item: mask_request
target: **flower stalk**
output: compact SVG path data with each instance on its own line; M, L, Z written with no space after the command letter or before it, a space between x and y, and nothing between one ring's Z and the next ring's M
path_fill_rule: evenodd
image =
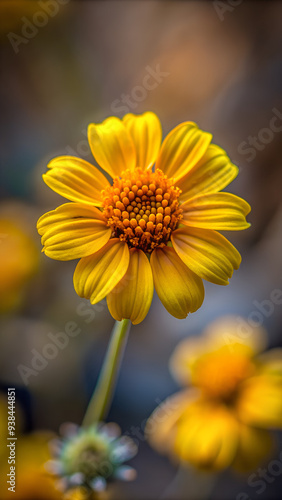
M113 395L121 362L127 341L131 323L127 318L121 321L116 321L108 348L100 374L97 384L92 397L90 401L83 420L82 426L86 428L91 425L100 421L104 420L110 405Z

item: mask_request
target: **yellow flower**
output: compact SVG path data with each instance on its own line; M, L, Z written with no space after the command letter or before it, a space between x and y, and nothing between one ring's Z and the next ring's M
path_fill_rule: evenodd
M90 124L88 131L89 144L96 161L113 180L111 184L99 170L89 163L76 157L64 156L53 159L49 164L49 170L43 177L45 182L50 188L71 201L44 215L38 220L38 230L41 235L45 254L54 259L63 260L80 259L74 274L74 287L79 296L90 299L93 304L107 296L109 310L116 320L129 319L135 324L142 321L150 308L154 286L165 308L174 316L181 319L200 308L204 298L204 289L202 279L221 285L227 285L234 269L238 269L241 259L239 252L218 230L240 230L248 227L245 217L250 211L249 204L235 195L219 191L225 187L236 177L238 170L220 147L210 143L212 135L202 131L192 122L182 123L172 130L161 145L162 131L158 117L152 111L140 115L126 114L122 121L115 117L108 118L101 124Z
M0 273L1 277L0 286L0 312L5 312L10 310L19 305L23 297L23 293L27 283L37 270L38 266L38 251L34 242L22 225L17 221L7 215L1 213L0 218Z
M147 435L150 442L159 452L167 454L201 469L218 470L231 466L242 471L253 469L263 460L271 450L272 442L270 429L282 427L282 349L274 349L262 355L258 355L261 346L257 339L263 335L257 329L253 333L256 338L256 343L251 336L245 341L238 337L238 322L233 318L224 318L210 326L204 337L185 340L179 344L172 357L171 368L176 377L185 385L193 386L170 397L152 414L147 425Z
M48 441L53 434L49 433L38 432L33 434L18 436L16 443L16 476L16 481L15 492L8 490L9 485L6 481L6 474L10 472L10 465L8 465L8 452L1 455L1 469L3 472L3 480L0 486L0 499L7 500L13 499L18 500L59 500L63 497L56 488L54 480L50 478L44 468L44 464L50 457L48 446Z
M26 435L18 435L16 446L16 459L15 470L16 484L14 492L8 490L9 485L6 481L6 474L10 472L10 466L8 463L8 456L5 450L0 455L0 465L3 476L3 480L0 485L0 496L1 500L8 500L12 499L19 500L88 500L89 496L86 491L80 487L72 489L64 494L57 488L58 482L47 470L46 465L51 458L49 449L50 439L54 438L54 433L39 431L34 433ZM99 493L93 493L93 500L106 500L106 495ZM6 428L7 426L7 401L6 403ZM2 410L0 416L2 418Z

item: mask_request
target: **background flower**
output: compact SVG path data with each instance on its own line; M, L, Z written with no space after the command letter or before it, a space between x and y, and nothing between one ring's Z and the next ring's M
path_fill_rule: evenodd
M0 489L1 499L6 500L13 498L17 500L58 500L62 498L61 495L55 487L54 480L49 478L44 469L44 464L50 457L48 442L54 434L47 432L39 432L34 434L18 436L16 444L16 483L15 492L8 491L6 480L6 474L9 472L9 466L7 463L7 457L6 453L1 454L1 470L6 481L1 481Z
M22 305L28 285L38 270L39 264L38 246L34 240L34 235L32 230L29 226L29 219L25 216L27 211L20 205L14 205L2 203L0 207L0 272L1 276L0 287L0 313L6 313L18 308Z
M177 347L171 361L172 372L185 384L192 387L172 396L153 413L148 423L148 437L152 445L161 452L167 453L200 469L218 470L231 466L246 472L258 466L270 454L272 443L269 429L282 429L282 350L274 349L265 354L258 355L261 331L253 331L252 336L245 340L238 335L238 324L235 318L222 318L211 325L204 336L182 341Z

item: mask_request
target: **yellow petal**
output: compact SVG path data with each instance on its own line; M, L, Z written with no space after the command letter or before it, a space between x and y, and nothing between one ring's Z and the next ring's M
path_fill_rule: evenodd
M148 420L145 431L146 437L150 443L158 452L168 454L180 461L185 461L200 469L212 471L220 470L231 465L236 455L238 444L238 423L232 414L224 405L203 399L197 391L189 389L173 395L168 398L155 410Z
M136 165L136 154L133 142L130 135L122 121L116 117L111 117L99 124L90 124L88 128L88 138L92 153L98 164L112 177L120 176L123 171L127 169L133 170Z
M222 405L216 403L205 401L200 401L191 404L182 417L178 424L175 445L175 452L180 459L188 462L200 469L213 471L223 469L231 465L235 457L238 443L238 425L235 419L229 411Z
M207 343L207 339L200 336L192 337L186 338L177 345L170 359L169 364L170 370L175 379L182 385L189 385L191 382L191 370L194 364L198 359L200 357L208 351L213 349L213 347Z
M77 294L81 297L89 299L93 305L106 297L123 277L127 270L129 263L129 252L127 244L122 242L117 237L109 241L102 249L90 256L82 258L77 265L74 275L74 287Z
M247 424L265 428L282 428L282 377L269 374L265 374L252 377L244 382L241 387L239 397L237 403L237 409L238 415L241 421Z
M152 273L149 261L144 252L133 247L130 251L130 261L127 271L122 279L107 297L107 301L110 313L116 320L120 321L125 318L130 319L133 324L137 324L143 321L149 310L152 300L154 290Z
M61 156L53 159L48 165L49 171L45 174L43 174L43 180L53 191L70 200L87 203L98 206L102 206L101 191L107 187L109 183L103 174L95 167L89 163L79 158L68 156Z
M273 446L273 440L270 433L263 429L258 429L254 427L250 427L240 423L238 430L238 446L235 460L232 465L232 468L242 473L256 470L258 466L262 464L266 458L270 458L269 456Z
M162 131L161 124L157 116L151 112L147 112L141 115L135 115L131 113L127 114L123 117L123 121L134 143L136 151L136 166L145 169L150 168L155 162L159 152L162 138Z
M229 193L222 192L218 193L198 196L191 199L180 206L183 211L183 218L182 223L189 226L207 229L224 230L240 230L248 228L251 225L246 221L245 217L250 211L250 206L246 201L239 197Z
M160 169L169 177L174 177L176 182L184 176L193 168L206 152L212 137L211 134L201 131L195 123L191 122L184 122L177 126L168 134L163 143L155 167Z
M204 289L202 280L189 269L178 256L172 247L165 247L161 248L157 248L152 252L151 259L151 263L155 287L158 295L166 310L175 317L181 319L185 318L189 312L195 312L202 304L204 297Z
M67 203L45 214L38 220L37 227L39 233L42 237L43 250L48 257L59 260L70 260L87 256L92 254L104 246L110 238L112 230L108 227L101 211L96 208L89 205L77 203Z
M231 162L225 151L217 145L210 144L205 153L198 163L178 182L178 186L182 191L180 198L183 202L199 194L208 194L215 193L223 189L235 179L239 171L238 167L231 163Z
M172 237L173 246L181 259L192 271L202 278L213 283L224 285L228 285L228 279L233 275L233 269L238 269L241 261L241 256L234 246L223 236L215 231L205 229L205 230L188 227L179 229L173 232Z
M177 426L183 415L191 403L198 399L199 395L198 391L192 389L187 390L183 390L169 397L156 408L148 420L146 425L145 432L146 438L149 442L151 446L155 448L160 453L166 453L173 454L174 446L177 430Z

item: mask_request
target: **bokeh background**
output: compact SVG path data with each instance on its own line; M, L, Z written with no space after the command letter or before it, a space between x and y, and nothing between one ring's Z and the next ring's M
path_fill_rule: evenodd
M139 440L141 449L132 463L138 471L138 479L132 483L116 485L111 494L113 499L148 500L159 498L188 498L189 480L181 492L174 493L174 484L177 468L166 458L158 456L145 442L143 432L146 419L161 400L179 388L169 373L168 362L171 352L182 338L200 333L210 321L228 313L256 319L257 303L270 298L272 290L282 289L281 247L282 207L281 203L282 111L282 3L271 1L216 2L210 1L96 1L52 0L53 8L42 16L42 1L0 1L1 87L1 117L0 294L1 298L0 375L4 399L7 387L17 387L18 424L20 433L40 430L57 431L63 421L80 422L96 381L113 323L104 301L94 306L76 296L71 283L75 262L54 262L41 253L40 239L35 230L37 217L62 203L62 197L51 192L41 179L49 159L60 154L76 155L92 162L86 135L87 123L103 121L107 116L151 110L159 114L165 134L181 121L191 120L214 134L214 142L225 148L241 172L228 190L247 199L252 206L250 230L227 235L241 252L244 261L227 288L205 283L206 297L202 308L184 321L169 316L156 296L145 321L132 329L109 418L119 423L123 431ZM75 322L80 332L37 374L29 374L25 385L19 371L19 364L30 368L35 349L39 354L50 340L49 335L64 331L67 322ZM213 500L234 499L243 491L251 498L258 498L244 477L226 472L218 478L211 496ZM267 329L270 347L281 345L281 306L275 305L270 315L263 314L262 325ZM278 499L282 481L279 475L259 499ZM145 89L148 73L153 89ZM250 146L250 137L258 137L257 142Z

